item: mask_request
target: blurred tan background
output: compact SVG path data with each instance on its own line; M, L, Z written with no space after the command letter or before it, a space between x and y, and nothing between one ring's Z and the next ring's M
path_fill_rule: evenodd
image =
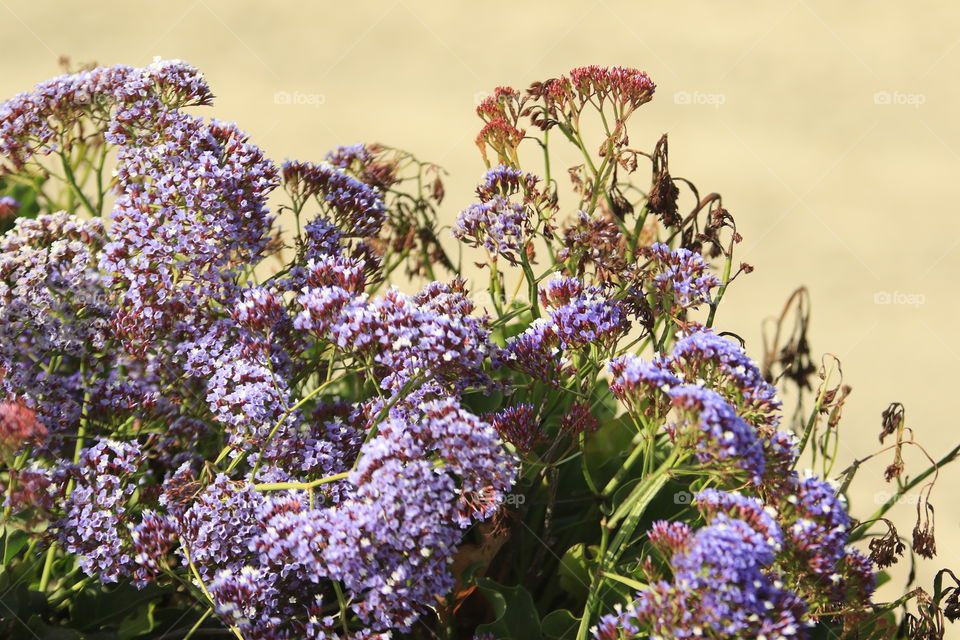
M836 3L827 0L651 3L634 0L435 2L416 0L339 3L262 3L207 0L145 3L85 2L82 7L51 2L1 0L0 27L5 54L0 96L7 97L59 72L56 59L63 53L77 62L147 64L155 56L184 59L204 70L218 98L210 114L238 122L274 159L318 159L334 145L374 140L405 148L450 170L444 218L451 220L469 202L484 165L472 141L479 127L473 111L477 97L504 83L520 88L584 64L623 65L645 69L658 84L657 97L632 120L631 143L648 150L663 131L671 134L671 172L691 179L704 191L720 191L744 238L738 255L757 269L731 289L718 317L719 327L744 335L755 358L761 357L760 320L778 311L796 285L807 285L813 300L812 346L815 353L832 352L843 361L845 381L854 387L844 418L840 468L875 449L880 413L893 399L906 404L908 423L937 458L958 442L956 375L960 350L957 334L960 227L954 181L960 167L960 82L960 4L943 2ZM935 493L939 557L921 566L920 583L927 588L938 565L960 568L960 505L955 498L960 466L944 473ZM873 512L888 455L864 469L854 489L853 511L863 517ZM899 507L900 532L910 533L913 506ZM907 460L918 471L923 460L911 453Z

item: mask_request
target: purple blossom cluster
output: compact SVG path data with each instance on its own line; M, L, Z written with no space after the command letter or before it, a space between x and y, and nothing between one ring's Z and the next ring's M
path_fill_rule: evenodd
M544 439L536 409L531 403L520 403L506 408L487 417L503 440L512 444L522 454L526 454Z
M5 535L16 524L30 540L23 557L49 543L40 590L74 592L91 581L60 569L73 566L104 583L157 584L176 600L191 592L235 634L246 639L385 640L427 619L450 624L446 635L476 633L479 619L456 625L495 578L546 581L549 558L538 550L525 567L526 533L513 521L537 513L528 532L539 540L603 549L584 610L579 637L587 633L613 572L646 573L647 587L593 628L597 639L731 637L803 639L810 620L826 611L869 605L876 579L870 561L849 546L853 526L842 499L827 481L796 474L797 443L779 428L777 392L737 344L686 318L687 311L713 302L720 283L702 254L649 241L659 230L623 224L632 210L619 181L636 169L638 152L628 149L624 119L653 95L647 74L624 68L583 67L522 92L503 87L477 108L486 124L477 143L499 157L476 188L477 202L461 212L452 234L463 243L487 250L494 278L498 258L520 267L534 299L497 306L497 319L478 312L463 279L436 281L432 266L454 267L429 223L444 186L418 184L439 169L387 146L359 144L335 148L321 164L293 161L278 168L235 125L187 115L183 107L208 104L213 96L199 71L178 61L159 61L145 68L106 67L54 79L0 105L0 155L12 171L53 171L55 155L71 190L67 207L80 200L92 221L64 211L18 220L0 240L0 453ZM519 168L522 116L544 130L560 126L570 139L588 106L612 116L600 172L591 179L586 165L571 171L583 207L556 247L557 186ZM696 476L696 509L680 507L648 529L647 558L628 560L646 482L686 476ZM109 223L98 219L106 191L89 200L71 175L91 151L117 154ZM419 250L432 279L413 295L392 286L391 273ZM275 228L268 198L282 183L299 225L291 242ZM634 322L658 345L676 343L650 361L623 353ZM610 394L650 438L616 458L624 420ZM533 276L534 249L545 246L552 261L545 276ZM532 508L513 510L507 494L519 480ZM580 526L595 515L617 528L602 533ZM0 219L16 214L20 203L0 197ZM419 170L415 195L405 193L409 165ZM560 584L551 598L579 597ZM610 359L609 396L601 375ZM283 264L268 273L268 256Z
M677 446L693 454L704 467L728 473L731 463L746 472L755 490L765 495L766 505L758 499L708 489L698 495L698 508L711 526L693 535L686 524L657 524L650 530L650 543L673 557L674 586L654 585L626 611L604 618L597 630L597 638L621 638L644 628L659 637L690 637L699 628L722 629L723 637L743 635L739 623L723 617L730 613L712 601L705 615L698 599L694 615L677 603L677 588L709 589L726 594L727 590L689 582L691 574L713 576L713 557L724 557L717 546L747 539L744 527L762 535L770 549L759 566L773 566L796 582L796 592L806 594L805 607L860 606L869 602L876 578L871 563L857 551L847 547L851 521L839 496L828 483L813 476L800 477L794 469L797 442L791 434L776 430L778 403L773 388L737 345L704 329L696 329L677 342L671 354L649 362L632 355L613 360L611 390L633 413L666 420L666 429ZM771 627L763 627L765 637L786 637L801 633L800 617L789 598L770 611L788 612ZM728 539L729 531L713 531L718 524L741 531ZM748 610L737 604L736 611Z
M791 574L807 584L809 592L820 594L824 601L831 604L857 604L869 601L876 584L875 572L869 560L858 551L847 546L852 523L842 498L830 483L813 475L798 476L793 472L789 485L776 499L786 540L785 548L788 555L785 564L792 569Z
M494 428L448 400L428 402L419 407L397 406L379 426L378 435L363 445L358 465L343 482L341 498L327 506L313 506L302 491L281 491L264 495L250 485L221 475L195 498L177 499L182 480L173 483L165 501L171 516L148 515L133 533L138 552L140 576L149 575L157 556L155 552L177 538L184 544L178 551L184 563L192 563L211 594L223 620L256 637L302 637L304 621L329 634L343 623L332 616L319 617L310 612L332 597L331 580L343 585L353 612L371 632L408 627L454 583L448 566L461 538L463 528L491 516L514 481L514 460L503 450Z
M284 185L294 202L295 208L299 209L307 200L314 198L320 204L324 214L329 215L346 237L376 237L385 219L385 204L379 191L345 173L336 167L303 162L287 162L281 167Z
M526 331L511 339L496 360L498 364L519 370L549 384L558 384L564 374L572 370L563 362L562 353L581 350L593 345L603 350L613 344L631 328L625 304L618 300L607 297L599 286L586 287L576 278L555 278L540 287L539 297L549 311L548 315L533 322Z
M398 391L417 379L433 381L454 389L462 389L472 385L484 386L490 383L482 368L492 349L484 318L470 315L474 307L465 296L448 285L433 284L413 298L392 289L382 296L371 299L355 295L336 285L308 289L298 300L304 309L295 319L295 326L323 337L338 349L375 364L375 374L383 388ZM439 296L446 303L442 307L435 302Z
M676 313L684 309L695 308L712 301L712 290L720 285L720 281L712 274L708 272L709 265L701 255L684 248L673 250L663 243L655 243L648 250L650 261L648 268L649 284L651 292L656 298L658 306L667 313Z
M145 68L136 68L124 66L102 67L88 71L60 76L37 85L32 91L21 94L0 105L0 154L16 169L20 169L35 156L61 152L63 141L71 141L70 131L82 122L102 134L109 130L117 138L130 122L162 110L210 103L212 95L201 73L196 69L180 61L157 61Z
M739 458L741 467L750 473L756 483L771 481L775 485L780 484L794 464L794 444L790 435L776 430L780 405L773 386L765 380L754 362L733 342L697 325L691 325L691 330L675 344L671 354L648 361L632 355L622 356L611 362L612 379L610 386L612 393L637 415L664 417L669 406L683 411L682 420L669 423L666 429L676 441L686 425L699 424L698 438L687 445L697 445L696 455L701 462Z
M761 482L765 471L765 458L761 442L755 430L739 416L730 404L714 391L694 385L685 384L672 388L668 393L673 409L677 411L679 417L667 423L667 431L680 447L694 452L699 462L707 468L718 470L725 470L740 467L755 484Z
M56 356L88 361L105 347L110 331L111 312L97 266L97 256L106 239L100 220L83 221L61 212L35 219L19 218L12 230L0 239L0 369L5 373L0 380L5 395L17 398L24 407L35 412L44 427L53 432L77 421L82 397L82 385L75 371L55 368Z
M134 444L103 440L81 452L78 464L61 467L58 480L64 494L68 494L63 507L65 515L56 525L59 540L64 549L77 555L80 568L89 575L97 575L102 582L117 582L119 578L128 574L133 560L127 527L128 520L127 504L137 485L127 480L137 471L141 450Z
M266 249L273 218L266 206L266 197L276 185L276 168L235 126L216 122L206 124L199 118L171 111L158 119L152 143L139 137L118 151L118 195L112 216L112 241L105 246L99 265L107 284L118 291L116 330L136 351L179 324L201 330L209 315L202 312L212 304L229 304L237 294L238 273L256 262Z
M528 247L540 225L541 215L549 218L555 205L537 186L540 178L506 165L500 165L487 172L476 191L480 201L460 212L453 234L460 240L474 247L483 247L495 258L501 256L512 264L518 264L518 257L526 254ZM544 230L549 234L549 223Z
M679 340L674 347L672 361L674 368L688 380L709 380L711 386L739 408L741 415L753 424L776 427L780 407L775 388L764 379L758 367L734 342L717 335L710 330L699 327Z
M646 633L652 638L742 637L787 639L805 637L807 607L800 597L788 589L773 566L783 538L780 528L758 500L737 494L712 490L697 495L697 504L708 525L693 532L686 524L657 523L651 531L651 542L668 553L672 579L656 581L640 592L629 606L603 618L595 628L593 637L598 640L618 640Z

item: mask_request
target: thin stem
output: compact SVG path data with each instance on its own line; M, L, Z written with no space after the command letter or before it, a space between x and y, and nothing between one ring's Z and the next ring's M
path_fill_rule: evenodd
M184 640L189 640L205 620L212 614L214 610L211 605L206 611L188 631L186 635L184 636Z

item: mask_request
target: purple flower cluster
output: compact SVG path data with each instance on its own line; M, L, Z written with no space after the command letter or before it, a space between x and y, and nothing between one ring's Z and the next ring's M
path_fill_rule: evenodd
M526 454L544 439L536 409L533 405L526 403L520 403L506 408L487 417L489 421L503 440L512 444L522 454Z
M102 582L117 582L119 578L129 573L133 559L126 523L129 518L125 507L136 487L126 480L137 471L140 455L140 448L134 444L103 440L93 446L83 450L77 465L62 468L59 480L65 487L72 481L74 485L64 504L65 516L56 525L58 539L65 550L78 556L79 567L89 575L97 575Z
M835 604L868 602L876 583L875 575L871 565L860 552L847 547L848 536L851 528L851 521L842 498L830 483L810 474L798 479L794 473L791 485L784 493L777 496L781 522L786 538L787 566L792 569L791 573L809 584L811 593L823 594L825 602Z
M303 162L287 162L281 167L284 185L297 207L302 207L307 200L314 198L320 204L324 214L329 215L345 236L353 237L374 237L378 234L386 216L385 204L379 191L345 173L336 167Z
M102 134L109 129L117 137L129 122L156 111L210 103L212 95L200 72L182 61L157 61L144 69L124 66L104 67L51 79L38 85L31 91L17 96L0 105L0 154L18 170L36 155L46 155L64 150L59 146L64 139L70 145L70 132L82 122Z
M761 442L753 428L738 416L734 408L716 392L699 386L685 384L673 388L668 393L673 407L678 413L678 418L667 424L668 434L682 447L694 451L698 460L706 467L718 470L727 470L738 467L746 472L749 478L756 483L761 482L765 469L765 458Z
M256 637L301 638L308 623L314 631L332 634L341 623L337 616L315 614L334 596L330 581L341 583L352 611L367 628L364 633L408 628L454 584L448 567L462 535L463 528L492 515L513 483L515 461L504 451L493 427L461 409L454 400L430 401L416 408L405 404L395 407L379 426L378 434L363 445L358 465L341 485L337 501L312 505L303 491L255 492L250 484L234 482L222 475L196 496L184 495L186 478L172 478L164 501L171 516L148 514L134 532L135 547L155 561L161 549L169 549L175 537L182 541L181 558L193 564L210 593L223 620ZM140 562L140 575L148 577L156 565Z
M633 355L626 355L614 359L609 366L613 377L609 386L613 395L626 405L631 411L639 415L663 415L670 402L669 391L681 384L681 380L670 371L669 362L659 359L648 361Z
M633 637L644 632L655 638L694 638L707 636L730 638L805 638L805 605L801 598L786 588L773 567L782 539L780 528L758 500L739 495L710 491L697 495L697 503L708 525L694 532L685 524L659 523L651 532L652 541L660 548L671 552L669 565L673 575L670 581L657 581L638 593L635 601L626 608L604 617L593 631L596 640L616 640Z
M756 364L733 342L717 335L708 329L699 328L679 340L674 347L672 361L674 368L688 380L708 380L711 387L737 406L742 416L753 424L776 427L780 407L775 388L765 380Z
M83 360L104 349L109 335L110 310L96 266L98 251L105 241L103 226L100 220L83 221L62 212L34 219L19 218L14 228L0 239L0 370L4 371L2 387L7 395L18 398L26 407L36 412L42 422L51 431L76 421L82 396L81 383L72 370L64 371L51 365L54 354Z
M552 326L562 349L567 350L577 349L590 344L607 345L613 343L630 328L625 307L617 301L606 298L599 287L583 287L575 278L554 279L547 284L545 297L553 302L565 299L565 295L557 295L560 290L567 294L580 289L575 296L570 297L568 301L555 307L549 314Z
M658 306L667 313L676 313L683 309L694 308L711 301L712 290L720 285L720 281L707 271L709 265L699 254L683 248L671 251L668 246L662 243L655 243L649 249L650 262L649 271L651 291L658 301Z
M771 487L777 486L788 477L795 457L792 435L777 430L780 404L773 386L764 379L754 362L733 342L714 334L711 330L693 325L694 329L676 343L671 354L648 361L632 355L622 356L611 363L611 390L634 414L665 417L668 406L686 410L682 420L668 424L668 430L675 439L685 442L681 434L685 427L695 423L700 425L698 445L697 458L706 464L708 458L715 462L735 456L741 459L740 466L749 471L755 482L771 480Z
M550 384L559 384L561 377L571 369L562 361L563 352L582 349L594 345L605 350L629 330L630 324L626 308L620 301L607 298L600 287L586 287L576 278L556 278L541 286L539 293L540 299L549 310L548 316L534 321L526 331L511 339L496 360L497 364L516 369Z
M266 197L276 185L276 168L234 125L215 122L206 125L201 119L176 112L167 112L155 120L156 132L132 140L118 152L117 199L113 213L112 241L106 245L99 265L109 283L118 290L117 332L135 349L147 346L175 324L202 329L206 320L203 311L212 304L228 304L236 295L237 272L256 263L266 249L273 218L266 206Z
M539 178L504 165L488 170L477 190L479 201L461 212L454 230L455 237L474 247L483 247L495 258L500 255L512 264L518 264L518 256L525 254L529 243L533 240L542 215L549 217L555 205L537 186ZM545 230L549 232L549 224Z
M699 328L679 340L670 355L648 362L631 355L613 361L611 391L634 413L665 418L668 405L673 412L665 427L677 446L693 453L702 465L715 470L732 471L731 463L746 472L753 486L766 498L768 508L756 499L710 490L700 493L697 506L712 525L724 519L740 522L763 535L775 556L769 561L794 580L812 608L868 604L875 582L873 567L859 552L846 548L851 521L840 498L828 483L813 476L800 478L794 469L797 454L795 437L776 428L779 405L773 386L765 381L754 363L732 342ZM689 571L710 554L691 555L692 544L684 526L663 525L653 527L650 542L673 555L675 576L678 562L693 559ZM670 594L656 586L645 599L648 606L659 601L660 608L632 609L626 624L641 617L638 611L662 611ZM599 627L599 637L618 637L621 618L614 615ZM691 629L679 618L670 617L665 627L645 627L661 634L673 625L681 625L672 631L680 638Z
M474 307L465 296L448 285L433 284L414 298L393 289L382 296L372 299L356 297L338 285L308 289L299 299L305 310L294 320L297 327L321 335L339 349L375 363L382 388L397 391L416 379L433 380L456 389L462 389L470 385L488 385L489 379L483 371L483 364L492 349L484 318L470 315ZM442 296L442 306L434 300Z

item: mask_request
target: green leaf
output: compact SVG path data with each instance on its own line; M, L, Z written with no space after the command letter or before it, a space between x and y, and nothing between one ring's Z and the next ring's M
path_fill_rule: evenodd
M86 631L95 631L106 625L116 624L148 603L157 599L162 595L163 589L151 583L141 591L129 585L119 585L110 589L102 587L85 591L74 597L71 606L71 619L76 628Z
M156 606L156 602L151 602L146 605L141 607L136 610L125 619L118 630L119 637L123 640L128 640L149 632L155 628L155 623L153 612Z
M27 544L29 540L28 534L24 531L20 529L15 529L7 527L4 538L2 543L5 550L3 561L5 567Z
M552 640L575 640L578 628L580 623L580 619L574 616L569 610L563 609L558 609L546 615L541 622L542 633L548 638Z
M487 578L482 578L477 581L477 585L492 607L496 618L493 622L479 625L476 630L476 635L487 633L492 634L498 640L511 640L515 639L532 640L542 640L539 616L531 596L522 586L503 586Z
M878 588L890 581L892 579L887 571L879 571L876 576L876 587ZM935 588L935 593L939 592Z
M647 588L646 584L635 579L610 572L604 571L603 573L604 577L612 579L636 590L643 590Z
M587 597L591 580L590 573L591 562L587 559L586 547L583 543L579 543L567 549L562 558L558 570L558 574L560 585L570 595L581 600Z

